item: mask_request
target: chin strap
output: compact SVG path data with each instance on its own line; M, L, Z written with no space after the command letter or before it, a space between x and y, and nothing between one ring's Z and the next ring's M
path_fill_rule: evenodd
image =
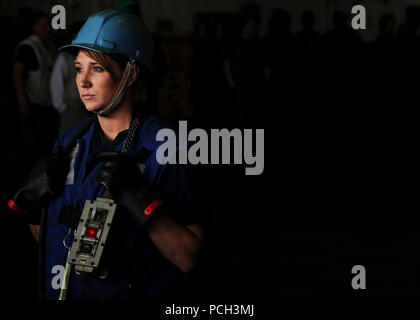
M111 112L117 108L125 94L126 93L128 81L131 79L135 69L135 65L134 60L128 62L125 68L120 84L115 93L109 104L99 111L93 111L96 115L100 116L105 117L111 113Z

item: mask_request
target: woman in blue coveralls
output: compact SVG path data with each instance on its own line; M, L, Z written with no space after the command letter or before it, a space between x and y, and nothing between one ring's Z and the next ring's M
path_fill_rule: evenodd
M193 208L192 185L185 167L178 165L160 164L157 160L157 150L162 143L156 140L156 133L165 126L156 118L141 112L141 107L134 102L134 95L141 86L144 73L151 69L153 42L151 35L139 18L131 14L112 10L107 10L91 15L72 44L59 49L75 52L76 82L80 96L87 110L97 114L63 133L55 144L52 156L34 169L26 184L8 204L12 209L26 216L35 237L39 236L40 211L43 204L48 203L43 225L45 259L43 264L45 295L47 299L57 299L62 296L64 288L66 299L152 299L160 296L171 280L193 268L203 244L203 232ZM106 278L76 273L74 269L67 273L68 254L74 239L80 216L86 201L106 197L108 191L118 207L115 216L106 249L108 274Z

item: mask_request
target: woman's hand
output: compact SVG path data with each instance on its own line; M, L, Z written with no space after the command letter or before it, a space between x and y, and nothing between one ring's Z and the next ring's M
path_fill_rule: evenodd
M55 149L50 158L41 161L36 164L32 170L24 185L16 194L9 204L12 209L24 216L28 223L35 225L40 224L41 208L49 198L56 196L62 192L69 169L70 163L70 155L62 151L64 150L60 147Z
M147 184L146 180L140 170L138 163L132 158L126 155L115 152L101 152L96 157L96 161L103 161L103 166L97 178L97 182L105 186L109 191L116 202L126 208L140 227L162 211L163 203L156 195Z

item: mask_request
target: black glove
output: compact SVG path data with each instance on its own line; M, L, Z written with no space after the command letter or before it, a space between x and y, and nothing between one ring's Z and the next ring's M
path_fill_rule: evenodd
M24 185L16 194L13 199L9 201L9 208L25 217L26 222L33 224L39 224L43 205L46 204L49 199L53 198L62 192L69 169L71 157L69 153L65 153L62 147L59 147L54 150L50 158L41 161L36 164L32 170L30 175L26 179Z
M151 189L147 184L146 180L140 170L138 163L132 158L126 155L113 152L101 152L96 157L96 161L103 161L103 166L97 178L97 182L105 186L109 191L116 202L124 207L129 212L140 227L158 215L163 211L163 202Z

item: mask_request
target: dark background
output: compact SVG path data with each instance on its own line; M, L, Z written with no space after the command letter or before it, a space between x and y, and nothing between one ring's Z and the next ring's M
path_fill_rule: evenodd
M271 74L261 82L261 107L246 127L265 128L265 169L261 176L244 176L244 165L206 166L199 168L206 210L203 224L207 230L208 246L202 262L178 290L178 297L206 301L224 298L233 300L302 299L390 299L416 299L419 295L419 211L418 101L418 78L420 63L420 3L388 12L398 19L392 33L381 36L377 19L368 23L368 30L352 31L349 18L343 28L334 29L333 14L342 7L351 8L355 1L319 1L320 6L328 5L325 15L316 18L317 36L306 38L301 32L300 15L315 2L295 1L290 16L293 28L287 29L289 1L254 1L259 6L214 13L211 0L206 3L207 12L194 13L190 32L178 32L169 18L158 21L155 33L161 44L163 58L159 98L154 111L171 123L186 119L192 127L211 128L231 128L240 127L234 92L229 87L223 73L223 60L239 33L241 17L265 15L260 22L260 42L254 62L264 62ZM25 30L20 13L8 10L1 14L1 27L6 37L2 48L1 101L1 125L3 137L1 259L2 291L11 299L36 299L36 245L26 225L6 210L8 201L32 164L21 150L18 159L13 158L21 120L17 110L12 80L13 51L17 43L24 38ZM366 268L367 290L353 290L351 286L353 265L362 265ZM285 10L277 12L277 23L272 23L273 33L268 33L271 16L264 8L268 6ZM363 1L370 16L381 17L382 13L373 12L376 2ZM37 9L44 8L40 1L19 4ZM64 42L62 34L55 32L55 43ZM94 11L82 6L87 16ZM148 1L140 5L146 13ZM342 11L350 18L350 10ZM23 32L6 32L13 29Z

